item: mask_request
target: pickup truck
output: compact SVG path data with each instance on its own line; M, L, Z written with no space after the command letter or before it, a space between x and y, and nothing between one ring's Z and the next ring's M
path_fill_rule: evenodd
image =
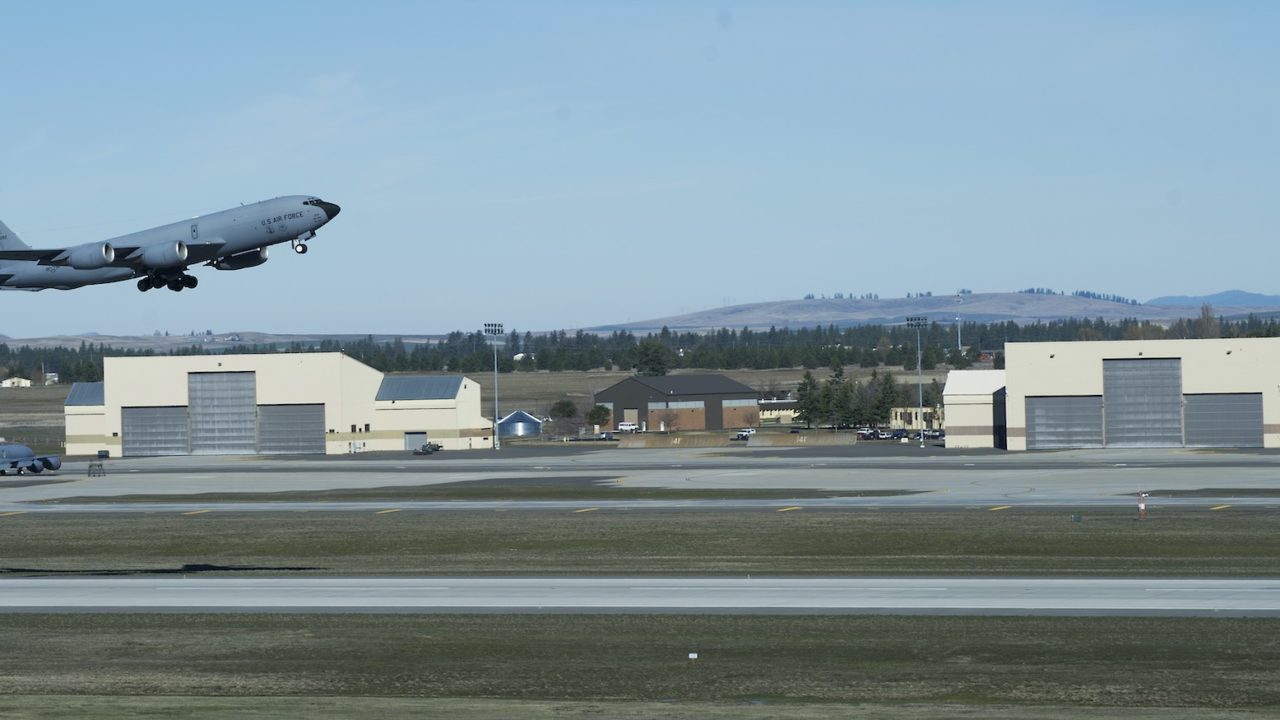
M443 450L442 445L434 442L429 442L412 451L414 455L429 455Z

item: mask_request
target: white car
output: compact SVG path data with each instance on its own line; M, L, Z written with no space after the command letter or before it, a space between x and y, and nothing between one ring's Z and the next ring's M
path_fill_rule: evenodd
M624 421L619 423L617 428L617 432L623 432L634 433L639 432L640 429L637 423Z

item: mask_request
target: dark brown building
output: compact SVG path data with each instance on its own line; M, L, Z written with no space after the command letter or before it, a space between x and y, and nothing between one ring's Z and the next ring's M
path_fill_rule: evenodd
M634 423L646 431L677 430L723 430L729 428L755 427L759 425L759 411L756 391L748 386L719 374L695 374L653 377L637 376L625 379L595 395L594 402L609 407L612 427L624 422Z

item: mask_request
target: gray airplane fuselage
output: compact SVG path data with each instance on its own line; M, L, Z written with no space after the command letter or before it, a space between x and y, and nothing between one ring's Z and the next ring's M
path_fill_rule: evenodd
M0 289L40 290L45 289L72 289L88 285L108 283L148 276L164 277L183 272L188 266L204 263L214 265L220 269L238 269L262 263L266 255L239 263L224 261L228 257L261 249L284 242L294 241L295 251L306 252L299 245L332 219L340 208L313 196L298 195L279 197L108 239L106 243L113 247L134 249L133 262L120 258L110 266L91 269L79 269L66 265L24 260L0 259L0 277L7 276ZM174 247L179 241L187 250L181 261L168 264L142 263L141 252L153 246Z

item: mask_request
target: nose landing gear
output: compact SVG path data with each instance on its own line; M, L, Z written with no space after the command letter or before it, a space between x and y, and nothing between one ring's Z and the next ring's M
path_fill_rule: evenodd
M308 251L308 247L304 242L315 236L315 233L311 231L307 231L291 241L292 249L298 254L304 254Z

